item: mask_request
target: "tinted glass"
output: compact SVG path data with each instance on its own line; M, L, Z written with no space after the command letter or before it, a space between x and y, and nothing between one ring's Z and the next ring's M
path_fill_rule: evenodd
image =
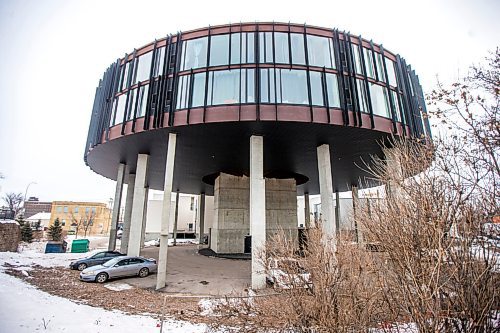
M310 74L311 93L312 103L314 105L323 106L324 104L323 98L323 94L321 74L322 73L318 72L311 71Z
M328 103L330 107L340 107L340 100L339 95L338 82L337 75L328 73L326 73L326 79L328 98Z
M165 52L165 47L161 47L156 50L155 61L153 76L154 77L164 74L163 73L164 58Z
M147 104L147 99L149 87L149 85L144 85L146 86L141 86L139 89L137 106L136 117L141 117L145 116Z
M384 67L383 61L384 61L382 56L381 54L376 52L375 55L376 62L377 68L377 72L379 81L381 81L385 82L386 78L385 77Z
M136 82L140 82L149 79L150 75L152 56L152 52L149 52L140 56L138 59L137 71L136 76Z
M370 83L370 91L373 113L377 115L390 118L391 116L388 101L387 91L386 88L376 84Z
M288 35L287 33L279 32L275 32L274 34L275 56L275 62L278 63L289 63L289 54L288 39Z
M241 34L239 33L235 33L231 34L231 64L238 64L241 62L240 51L240 42L242 45Z
M307 85L306 71L298 70L280 70L280 78L282 93L282 103L299 104L309 104L308 98Z
M363 48L365 64L366 68L366 72L367 76L371 78L375 78L375 71L373 61L372 52L370 49L364 48Z
M179 77L178 83L177 98L177 109L183 109L188 107L189 88L190 80L191 75L186 75Z
M127 94L123 94L118 97L118 101L117 105L116 114L114 122L114 124L118 124L123 122L123 119L125 111L126 102Z
M391 90L390 90L393 100L394 105L394 109L397 121L401 122L401 110L399 106L398 95L395 91ZM403 115L403 119L406 123L406 119L404 119L404 113Z
M219 35L211 36L210 57L210 66L226 65L229 64L229 35Z
M191 107L195 107L202 106L204 105L205 89L206 73L199 73L194 75L193 88L192 99L191 103L192 103Z
M305 61L304 40L304 34L292 33L290 35L291 42L292 58L292 63L294 64L305 65Z
M129 98L127 108L127 114L126 118L127 120L131 120L134 116L135 112L136 100L136 93L137 89L132 89L134 90L129 91Z
M308 53L309 65L314 66L325 67L330 68L334 68L333 46L332 39L330 38L315 36L311 35L307 35L307 41Z
M98 253L93 256L90 258L97 259L103 258L105 257L105 253Z
M206 67L207 53L208 37L204 37L200 38L186 41L183 42L182 52L181 57L182 57L181 64L181 70L185 70L189 69L194 68Z
M259 35L259 40L260 62L263 63L273 62L273 47L272 32L260 32Z
M209 79L209 96L211 105L230 104L239 103L239 82L240 76L238 70L233 70L231 71L222 71L210 72Z
M391 60L387 58L385 58L385 61L387 70L387 74L390 86L397 86L396 76L394 67L395 63Z
M360 58L359 46L355 44L352 44L352 52L354 60L355 72L359 74L362 74L361 57Z
M360 111L364 112L369 113L368 101L365 84L363 80L356 80L358 93L358 99L359 103Z

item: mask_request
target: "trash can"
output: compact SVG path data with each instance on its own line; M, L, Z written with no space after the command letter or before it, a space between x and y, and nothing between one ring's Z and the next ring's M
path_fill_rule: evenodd
M71 247L71 253L84 253L89 251L89 240L87 239L75 239L77 240L73 240Z
M65 253L67 244L65 241L50 241L46 244L45 253Z

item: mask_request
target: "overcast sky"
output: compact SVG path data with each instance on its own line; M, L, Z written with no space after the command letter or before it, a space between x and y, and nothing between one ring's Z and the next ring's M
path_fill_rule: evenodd
M171 33L212 25L250 21L281 21L339 28L383 44L385 48L402 55L417 72L425 92L435 85L437 75L443 81L453 80L473 62L478 62L499 44L500 20L500 0L453 0L337 1L333 0L313 1L263 1L259 0L245 1L136 1L0 0L0 171L5 177L0 183L0 196L7 192L25 192L30 182L28 196L36 196L43 200L87 200L107 202L114 192L114 183L92 172L82 160L96 85L107 67L118 58L138 47Z

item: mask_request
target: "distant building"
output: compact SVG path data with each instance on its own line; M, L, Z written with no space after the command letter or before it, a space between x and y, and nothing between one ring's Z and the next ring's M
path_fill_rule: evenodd
M52 202L43 202L39 201L39 199L35 197L31 197L26 201L24 203L24 218L27 219L38 213L42 213L43 212L47 213L51 213Z
M40 222L40 226L42 229L48 228L50 221L51 217L51 213L49 212L39 212L41 213L37 213L26 219L31 225L33 227L35 227L38 222L39 220Z
M53 224L56 218L59 218L64 231L68 232L68 234L72 234L78 232L78 235L85 235L85 229L87 229L86 235L97 235L109 233L111 220L111 213L107 205L103 203L91 202L54 201L52 204L51 216L49 226Z

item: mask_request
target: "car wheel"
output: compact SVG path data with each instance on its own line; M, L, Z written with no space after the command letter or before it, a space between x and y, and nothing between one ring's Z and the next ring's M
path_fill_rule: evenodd
M143 278L144 277L148 276L149 274L149 269L144 267L145 268L142 268L139 272L139 277Z
M87 264L83 263L79 263L81 264L78 264L77 269L80 271L82 271L87 268Z
M99 283L103 283L107 281L108 279L108 275L105 273L100 273L96 276L95 281Z

